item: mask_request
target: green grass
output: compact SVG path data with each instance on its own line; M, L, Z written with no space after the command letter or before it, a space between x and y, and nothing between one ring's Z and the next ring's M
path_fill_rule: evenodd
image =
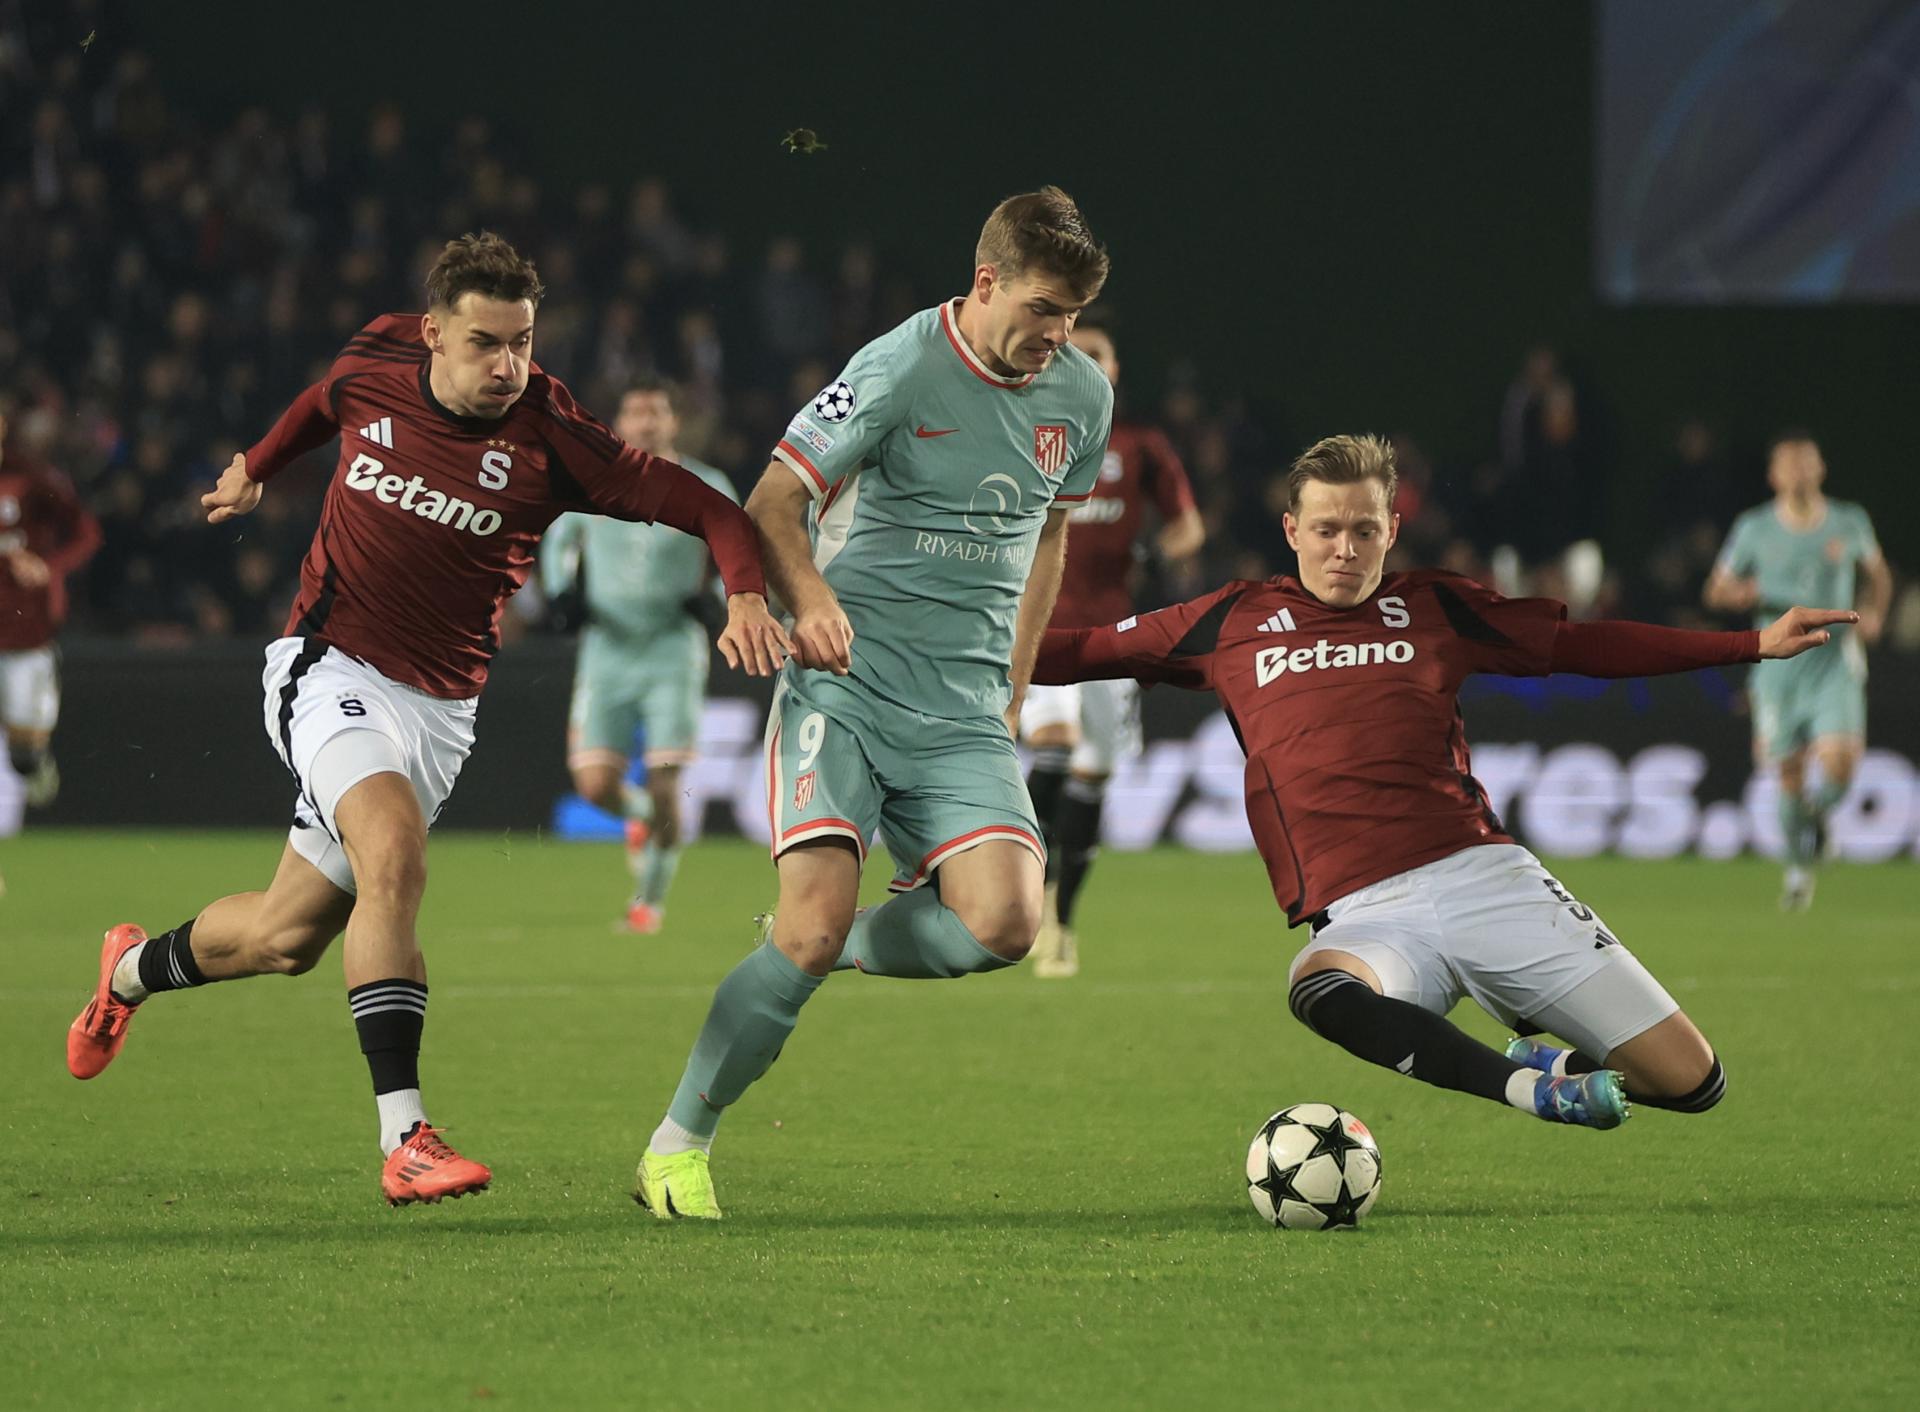
M332 958L303 980L263 979L153 1002L111 1073L83 1086L64 1073L61 1033L92 984L100 930L119 919L169 927L217 893L265 880L279 845L265 836L46 833L0 847L9 890L0 905L0 1402L12 1407L402 1406L887 1408L1321 1406L1484 1409L1524 1401L1619 1408L1915 1405L1920 1375L1920 1172L1913 1115L1919 974L1912 865L1830 870L1812 915L1783 920L1765 864L1570 862L1559 873L1661 975L1727 1059L1730 1097L1704 1118L1644 1111L1616 1134L1558 1129L1362 1065L1304 1032L1286 1013L1283 975L1293 948L1254 859L1167 852L1105 859L1083 904L1083 977L1051 984L1019 971L938 986L839 976L815 999L780 1065L729 1115L715 1159L725 1223L658 1226L627 1198L632 1167L673 1086L714 984L748 944L747 917L771 899L771 871L752 847L705 844L688 855L663 938L614 935L622 878L615 850L476 836L437 837L423 937L434 975L424 1074L432 1113L497 1174L492 1193L458 1203L390 1211L378 1198L372 1107ZM1271 1109L1312 1098L1349 1106L1378 1134L1386 1167L1381 1200L1361 1232L1272 1232L1254 1218L1238 1176L1247 1139Z

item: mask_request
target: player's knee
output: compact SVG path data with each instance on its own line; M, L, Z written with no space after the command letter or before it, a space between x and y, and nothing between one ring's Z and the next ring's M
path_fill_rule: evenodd
M777 919L773 943L796 967L810 974L826 974L843 953L852 918L843 919L821 915L794 917L790 922L784 907Z
M1031 949L1041 921L1041 898L1027 895L1027 889L1017 889L984 898L969 898L954 908L955 915L983 947L1009 962L1021 961Z
M425 891L427 876L425 840L410 830L397 828L390 831L383 831L370 840L358 840L350 851L356 889L362 901L379 901L417 904Z
M1633 1085L1629 1083L1630 1097L1651 1106L1677 1112L1700 1113L1715 1107L1725 1096L1727 1085L1726 1071L1717 1056L1710 1053L1708 1066L1691 1088L1684 1088L1679 1084L1673 1085L1677 1092L1648 1094L1635 1091Z
M581 797L597 807L615 814L622 813L621 776L619 772L599 766L575 768L572 773L576 791Z

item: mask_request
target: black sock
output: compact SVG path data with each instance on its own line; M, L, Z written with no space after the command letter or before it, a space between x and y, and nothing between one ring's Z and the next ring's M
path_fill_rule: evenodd
M47 748L37 745L31 746L9 742L9 762L14 773L24 781L30 779L40 768L48 754Z
M1053 882L1058 874L1059 864L1055 818L1062 788L1067 778L1070 752L1062 747L1045 747L1035 750L1033 765L1026 780L1034 810L1042 832L1042 840L1048 855L1046 868L1047 882Z
M1060 862L1058 885L1058 915L1062 926L1069 926L1078 892L1099 850L1099 831L1105 784L1076 778L1068 781L1063 790L1056 816Z
M1603 1063L1576 1049L1572 1049L1567 1052L1564 1068L1568 1075L1577 1075L1597 1071L1605 1067Z
M349 989L348 997L361 1047L370 1067L375 1095L419 1088L418 1061L429 987L413 980L397 978L377 981Z
M1716 1056L1708 1075L1696 1089L1685 1095L1671 1098L1644 1094L1629 1088L1628 1097L1632 1102L1672 1111L1695 1113L1705 1111L1716 1105L1725 1094L1726 1078L1724 1068Z
M1295 1016L1309 1028L1367 1062L1406 1073L1423 1082L1505 1103L1509 1077L1523 1066L1465 1034L1442 1017L1408 1003L1378 994L1356 977L1344 971L1330 970L1307 975L1292 988L1289 1004Z
M202 985L206 980L193 958L190 942L194 922L190 920L169 932L149 939L141 950L136 963L141 985L153 993Z

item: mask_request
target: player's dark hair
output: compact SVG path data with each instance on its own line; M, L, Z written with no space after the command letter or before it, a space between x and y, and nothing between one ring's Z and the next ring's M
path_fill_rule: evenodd
M976 249L976 266L993 264L1003 282L1035 269L1064 280L1083 301L1097 297L1110 271L1109 253L1096 240L1074 200L1058 186L1049 185L1037 191L1009 197L996 206L983 227Z
M1767 449L1769 458L1783 446L1801 444L1811 444L1817 446L1817 439L1807 427L1795 425L1784 428L1776 432L1768 442Z
M430 309L451 309L463 294L474 291L487 298L509 302L525 300L537 306L545 290L531 261L520 255L508 241L492 232L482 231L448 241L425 279Z
M1392 446L1386 439L1372 434L1332 436L1317 442L1294 460L1287 474L1288 510L1297 514L1304 485L1310 480L1334 484L1347 484L1369 479L1378 479L1385 488L1387 505L1391 510L1397 487L1397 464Z
M666 398L670 410L676 418L682 414L682 390L676 382L661 375L648 373L635 376L628 380L622 392L622 400L629 394L660 394Z

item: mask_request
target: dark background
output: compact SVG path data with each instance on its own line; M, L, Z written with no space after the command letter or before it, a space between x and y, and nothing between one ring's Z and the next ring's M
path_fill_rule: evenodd
M351 125L378 99L399 100L426 132L475 110L493 118L496 137L554 181L664 175L683 210L750 249L774 231L822 240L862 232L930 291L962 288L980 219L999 196L1051 180L1074 192L1116 260L1106 300L1123 334L1133 396L1149 404L1171 370L1190 363L1207 386L1241 389L1275 437L1275 459L1335 429L1416 430L1438 461L1454 467L1484 456L1502 390L1530 343L1556 343L1581 385L1583 421L1612 450L1605 504L1612 543L1627 546L1660 516L1660 471L1680 420L1701 414L1723 427L1760 500L1762 438L1783 423L1809 423L1825 443L1834 494L1867 501L1895 562L1920 558L1907 475L1920 437L1906 406L1918 321L1911 306L1615 308L1597 298L1591 282L1594 20L1591 5L1503 3L1153 8L1038 5L978 12L947 7L502 5L128 6L117 18L154 57L171 101L214 122L255 101L285 112L317 100ZM828 147L810 158L784 152L782 134L811 126Z

